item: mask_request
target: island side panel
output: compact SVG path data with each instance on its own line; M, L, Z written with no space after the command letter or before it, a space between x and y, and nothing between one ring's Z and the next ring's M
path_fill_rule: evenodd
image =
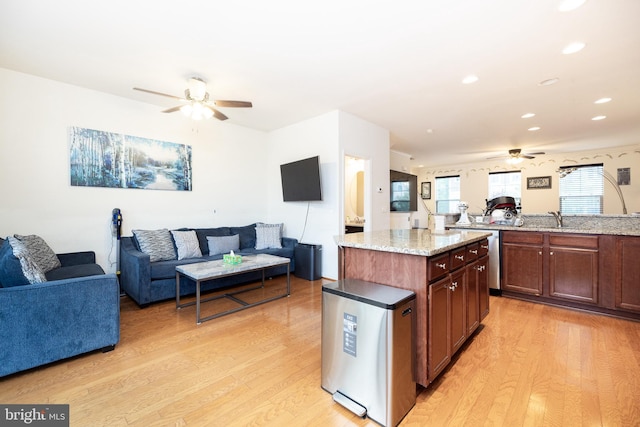
M428 289L427 282L427 257L422 256L347 247L340 247L340 270L344 278L358 279L413 291L416 295L415 368L416 382L426 387L428 383L427 372Z

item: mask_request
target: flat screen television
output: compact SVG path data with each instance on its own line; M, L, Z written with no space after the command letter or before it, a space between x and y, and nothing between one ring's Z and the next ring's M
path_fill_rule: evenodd
M297 201L322 201L319 161L319 156L309 158L285 164L280 165L283 196L284 202Z

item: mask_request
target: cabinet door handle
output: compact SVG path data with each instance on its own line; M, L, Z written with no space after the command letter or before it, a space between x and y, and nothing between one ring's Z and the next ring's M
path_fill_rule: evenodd
M539 251L538 254L541 255L542 255L542 251Z
M551 250L550 255L554 255L554 252L552 251Z
M464 256L462 255L455 255L455 258L459 260L464 261Z
M457 282L452 282L452 284L453 285L449 286L449 288L451 291L455 291L455 290L457 286Z
M485 270L485 266L483 265L479 266L477 268L478 272L479 270L480 272Z
M444 263L436 263L436 266L442 269L446 269L446 264Z

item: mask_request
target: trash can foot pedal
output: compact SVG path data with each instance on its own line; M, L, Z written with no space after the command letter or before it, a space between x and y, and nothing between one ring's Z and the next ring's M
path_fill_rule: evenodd
M367 409L351 399L337 391L333 395L333 400L355 414L360 417L364 418L366 415Z

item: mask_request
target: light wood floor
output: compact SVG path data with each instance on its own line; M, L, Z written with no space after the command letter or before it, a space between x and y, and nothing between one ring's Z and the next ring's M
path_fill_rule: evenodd
M122 298L121 342L112 353L93 353L16 375L0 380L0 403L69 403L72 426L307 426L352 426L377 425L370 420L359 419L332 401L331 396L320 388L321 283L292 278L293 296L197 325L193 306L176 312L174 302L158 303L142 311L126 297ZM404 426L640 426L640 323L545 306L506 298L491 297L491 311L477 334L465 346L455 362L430 388L420 390L416 405L400 425ZM269 291L285 283L278 278L267 285Z

